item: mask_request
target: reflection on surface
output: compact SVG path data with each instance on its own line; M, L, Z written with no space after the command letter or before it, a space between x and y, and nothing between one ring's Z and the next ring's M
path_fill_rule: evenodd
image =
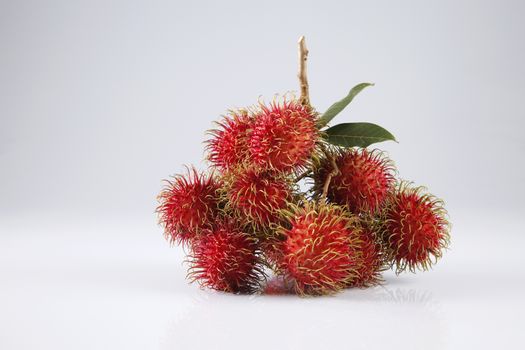
M183 346L197 346L211 348L224 348L231 344L245 344L247 349L270 348L294 349L323 348L367 348L384 347L385 342L394 348L401 347L408 349L436 349L443 346L446 330L440 318L440 306L428 291L410 288L380 286L365 290L349 290L335 296L308 298L300 298L293 295L277 295L241 296L203 291L196 294L184 312L175 317L168 327L166 336L161 343L163 349L174 349Z

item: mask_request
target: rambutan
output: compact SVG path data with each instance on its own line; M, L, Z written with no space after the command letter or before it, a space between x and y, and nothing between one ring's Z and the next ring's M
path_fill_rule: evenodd
M238 224L230 220L226 220L217 224L214 229L210 230L206 234L199 237L192 246L191 264L189 276L193 281L197 281L202 286L221 291L237 293L252 293L259 287L263 273L256 239L242 230Z
M294 294L295 291L294 286L294 281L286 276L282 275L277 275L268 280L266 284L263 288L263 294L270 295L283 295Z
M375 232L370 225L366 225L358 234L359 240L358 251L358 258L359 262L357 272L357 277L350 283L349 287L367 287L375 285L381 282L381 273L386 267L385 255L380 241Z
M344 208L330 204L323 205L308 203L303 207L294 209L289 215L289 221L287 226L278 228L278 232L282 233L286 238L283 244L283 251L284 255L282 263L284 269L291 277L295 279L296 289L299 294L324 294L337 291L348 285L357 277L358 265L355 255L359 247L359 238L358 234L359 228L356 224L356 218L348 216Z
M256 227L266 226L271 223L275 223L278 219L279 210L286 208L291 197L291 187L288 181L279 174L275 172L243 167L229 173L226 177L226 194L229 205L241 220L249 223L253 223Z
M227 169L240 164L246 160L248 156L248 142L249 136L253 123L253 119L245 109L240 111L231 111L230 116L224 117L222 121L217 123L218 128L209 132L212 138L208 140L206 148L209 153L208 158L212 164L221 169Z
M392 187L394 182L394 169L392 163L381 152L375 151L369 151L365 149L347 149L343 150L330 152L328 157L322 159L314 170L314 189L317 194L321 194L327 177L329 173L333 171L332 157L339 170L338 174L332 177L328 188L327 197L331 202L342 205L347 205L351 212L357 214L363 213L376 214L384 204L388 194Z
M266 169L281 171L289 171L306 164L314 151L316 142L320 136L316 124L316 116L311 108L300 104L296 99L291 100L285 100L281 103L274 102L268 106L260 104L260 111L256 117L249 143L250 154L254 163Z
M174 176L173 180L166 180L166 185L158 196L159 205L156 210L159 217L159 224L163 226L165 235L168 240L173 243L189 243L202 229L210 229L219 211L218 204L218 190L220 185L212 175L199 174L195 168L190 168L186 176L180 175Z
M396 264L397 271L401 272L407 268L413 273L417 267L426 271L436 260L442 256L442 250L448 246L449 240L449 224L446 218L447 214L442 201L427 193L423 187L412 188L409 183L401 182L391 196L386 212L385 223L385 240L392 254L392 262Z
M283 235L275 231L274 225L271 227L262 234L259 243L260 248L262 252L267 265L271 267L274 271L279 272L281 266L284 258L284 243L287 238Z

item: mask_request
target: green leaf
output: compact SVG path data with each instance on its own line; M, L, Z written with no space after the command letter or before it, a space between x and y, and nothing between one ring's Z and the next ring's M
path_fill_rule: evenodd
M353 87L350 91L346 97L330 106L326 112L322 115L318 121L319 129L325 126L351 102L357 94L359 94L364 88L375 85L371 83L362 83Z
M354 123L344 123L333 126L325 131L325 139L330 143L334 145L346 147L363 147L363 148L375 143L391 140L397 142L394 136L385 129L378 125L372 123L362 122L358 122Z

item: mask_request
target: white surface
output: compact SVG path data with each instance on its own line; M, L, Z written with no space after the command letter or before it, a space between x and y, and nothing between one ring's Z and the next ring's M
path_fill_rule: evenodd
M458 221L454 227L452 248L434 270L426 273L395 275L387 272L384 286L363 290L350 290L332 297L300 298L293 296L237 296L202 290L185 282L180 249L170 248L150 224L87 224L85 229L77 228L78 222L58 225L44 218L20 225L20 221L4 222L1 227L0 250L0 344L2 349L316 349L325 348L381 349L388 345L388 349L481 349L514 348L525 340L522 330L525 311L525 271L522 254L525 241L521 223L508 217L497 217L474 224L481 217Z

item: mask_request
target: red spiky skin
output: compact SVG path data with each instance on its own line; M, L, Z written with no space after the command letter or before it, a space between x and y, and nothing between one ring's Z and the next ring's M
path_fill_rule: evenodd
M256 117L249 143L250 152L253 162L257 165L266 169L271 169L279 171L289 171L306 164L313 152L319 133L315 123L316 116L310 108L302 105L296 100L292 100L279 103L273 103L267 106L261 104L261 111Z
M389 161L381 153L364 149L348 149L333 154L336 164L341 172L332 177L328 191L327 196L330 201L342 205L347 205L350 210L356 214L365 213L376 214L382 207L385 203L387 196L393 185L394 181L393 169ZM314 173L315 189L317 193L321 193L324 184L328 175L332 170L331 162L324 158L320 166Z
M266 226L271 223L275 223L278 219L278 214L279 210L286 208L291 196L291 190L287 181L272 172L259 170L252 168L248 169L242 169L236 172L230 174L231 182L227 192L228 199L232 207L239 217L247 223L252 223L256 226Z
M282 264L284 257L284 245L285 237L277 235L274 229L270 229L270 233L267 233L261 237L259 244L260 248L263 253L267 265L271 267L274 271L278 272Z
M423 188L411 188L402 183L392 196L386 215L386 241L393 255L393 259L399 272L408 268L411 272L418 268L425 270L436 260L441 257L443 249L447 247L449 239L449 225L446 219L446 213L441 202L431 195L422 193Z
M357 277L348 285L351 287L358 287L363 288L373 286L381 282L381 271L384 269L385 261L382 247L374 232L367 227L358 233L359 240L358 253L359 264L357 270Z
M159 204L157 211L159 218L159 224L163 227L166 238L172 243L189 243L202 229L210 229L218 213L218 196L217 192L220 185L212 176L198 173L194 168L188 171L187 176L177 175L171 181L167 180L167 184L158 196Z
M248 152L248 141L250 132L253 124L253 120L246 111L239 111L237 112L232 112L230 116L226 117L218 124L219 128L210 132L212 138L207 141L207 149L209 153L208 158L212 164L221 169L227 169L240 164L247 160Z
M230 220L219 224L205 235L200 236L193 245L193 252L191 262L192 266L189 274L193 281L199 282L202 286L221 291L236 293L249 293L255 291L259 284L262 273L259 262L257 243L255 239L251 237Z
M290 219L290 227L281 232L286 236L286 240L283 244L283 267L296 282L296 289L299 294L324 294L337 291L345 287L357 276L357 265L355 253L359 243L356 234L358 228L353 225L353 221L347 217L344 210L340 207L329 205L312 206L308 204L305 208L297 209L295 214Z

